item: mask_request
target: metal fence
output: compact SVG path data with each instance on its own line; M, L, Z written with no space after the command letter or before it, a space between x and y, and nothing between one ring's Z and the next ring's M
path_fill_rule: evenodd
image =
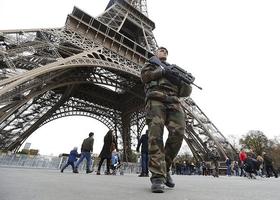
M63 159L61 156L61 158L52 156L44 156L38 155L34 156L22 154L0 154L0 166L18 167L33 168L40 168L55 169L59 169L60 166Z
M37 155L35 156L22 154L0 153L0 167L7 167L28 168L41 168L59 170L65 164L66 164L68 158L65 156L61 156L59 157L55 156L51 156ZM139 163L133 163L123 162L119 170L120 173L139 173L141 169L140 168ZM99 160L98 158L94 159L93 160L93 170L97 171L97 167ZM86 167L86 162L84 161L79 167L79 171L85 171ZM106 161L102 166L101 171L102 172L106 169L105 166ZM72 170L70 165L66 170Z

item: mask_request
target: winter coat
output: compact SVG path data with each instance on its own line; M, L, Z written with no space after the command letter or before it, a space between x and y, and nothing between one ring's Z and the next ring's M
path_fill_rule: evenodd
M271 157L269 155L265 154L263 155L264 163L266 166L271 166L273 162Z
M115 150L111 148L112 144L116 146L115 147L117 146L116 143L115 137L113 136L112 132L108 132L104 137L104 144L100 153L99 157L102 158L106 158L111 159L111 157L112 151Z
M247 156L246 152L242 152L242 151L239 153L239 157L240 161L244 162L247 158Z
M77 160L78 154L77 150L71 150L68 158L68 162L75 162Z
M148 153L148 134L143 134L140 139L137 146L136 150L139 151L140 146L142 143L141 152L142 153Z

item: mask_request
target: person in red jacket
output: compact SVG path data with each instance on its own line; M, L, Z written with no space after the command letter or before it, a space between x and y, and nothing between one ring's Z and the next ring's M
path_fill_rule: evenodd
M240 176L244 176L244 169L243 169L245 161L247 158L247 153L246 153L244 148L242 148L239 154L240 166L241 172Z

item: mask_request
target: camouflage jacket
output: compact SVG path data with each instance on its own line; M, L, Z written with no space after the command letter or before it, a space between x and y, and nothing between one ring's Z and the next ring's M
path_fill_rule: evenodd
M170 81L163 77L163 69L159 66L152 64L148 63L147 62L143 68L142 67L141 74L141 79L144 84L145 84L144 88L146 95L146 100L151 99L157 100L162 102L177 103L179 102L179 99L178 94L179 90L178 86L174 85Z

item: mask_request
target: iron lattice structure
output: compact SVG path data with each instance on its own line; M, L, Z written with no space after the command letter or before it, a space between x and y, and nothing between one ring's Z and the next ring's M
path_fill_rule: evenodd
M145 125L144 100L143 86L140 79L140 71L147 59L151 57L157 45L153 32L156 24L148 18L146 0L135 1L111 0L102 14L95 18L76 7L68 16L64 27L60 28L46 29L4 30L0 31L0 140L0 150L16 151L23 143L36 129L53 120L68 116L86 116L96 119L115 131L125 159L130 161L132 145L136 143ZM228 146L226 139L216 128L198 107L191 98L181 100L187 116L186 120L187 126L185 139L197 160L205 160L214 145L222 155L226 157Z

